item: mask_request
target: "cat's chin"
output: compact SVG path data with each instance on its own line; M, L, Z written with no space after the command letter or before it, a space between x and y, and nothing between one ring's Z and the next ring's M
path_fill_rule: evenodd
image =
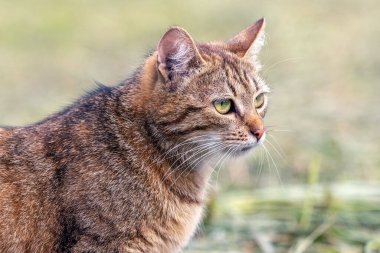
M253 144L255 145L246 145L242 147L238 150L237 151L235 155L235 156L239 156L244 155L248 153L258 147L258 144Z
M235 156L239 156L247 154L262 145L263 141L258 141L260 142L251 143L253 144L248 144L244 145L238 149L235 153Z
M256 146L257 145L254 145L250 146L244 147L240 149L240 152L244 154L245 153L249 151L254 149Z

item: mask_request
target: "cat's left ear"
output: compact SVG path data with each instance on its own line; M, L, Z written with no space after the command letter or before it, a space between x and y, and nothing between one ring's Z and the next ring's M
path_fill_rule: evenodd
M190 35L183 28L177 27L172 27L167 31L161 39L158 46L157 51L157 67L160 74L164 81L165 82L175 82L179 80L188 74L190 70L199 67L203 61L198 50L196 45Z
M265 38L264 30L265 26L265 22L264 18L262 18L252 25L248 27L242 31L237 35L227 41L227 48L232 52L236 54L241 57L248 58L246 59L253 60L256 64L257 56L261 49L264 44Z

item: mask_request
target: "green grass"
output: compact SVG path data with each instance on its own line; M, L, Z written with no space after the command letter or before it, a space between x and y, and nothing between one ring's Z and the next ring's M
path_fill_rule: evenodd
M279 189L270 188L248 191L233 191L225 192L213 200L217 203L209 212L206 226L201 227L199 234L186 252L292 252L296 253L305 252L342 252L346 253L355 252L371 252L380 252L379 240L380 236L380 184L370 185L364 183L351 184L319 185L309 186L301 185ZM309 203L310 198L314 199L311 208L305 209L305 203ZM308 215L307 224L303 218Z

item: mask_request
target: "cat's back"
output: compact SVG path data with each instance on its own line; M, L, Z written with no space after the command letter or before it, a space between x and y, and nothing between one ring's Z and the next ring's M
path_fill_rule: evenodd
M26 164L23 160L27 158L27 153L31 154L32 149L27 148L32 146L28 144L35 142L34 141L32 136L28 137L30 135L25 128L8 128L0 127L0 170L6 168L9 170L15 167L21 167Z
M40 150L39 146L41 146L33 134L24 128L0 128L0 202L4 200L4 196L11 193L14 190L20 191L25 188L24 194L29 194L28 190L31 190L34 185L37 184L38 178L43 178L45 173L36 173L36 169L39 167L43 167L37 156L37 154Z

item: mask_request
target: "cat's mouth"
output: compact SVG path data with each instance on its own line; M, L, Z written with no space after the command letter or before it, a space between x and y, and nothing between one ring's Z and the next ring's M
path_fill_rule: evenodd
M263 143L265 139L266 135L265 132L261 139L259 141L251 142L248 143L244 145L240 148L238 153L241 154L243 154L263 144Z

